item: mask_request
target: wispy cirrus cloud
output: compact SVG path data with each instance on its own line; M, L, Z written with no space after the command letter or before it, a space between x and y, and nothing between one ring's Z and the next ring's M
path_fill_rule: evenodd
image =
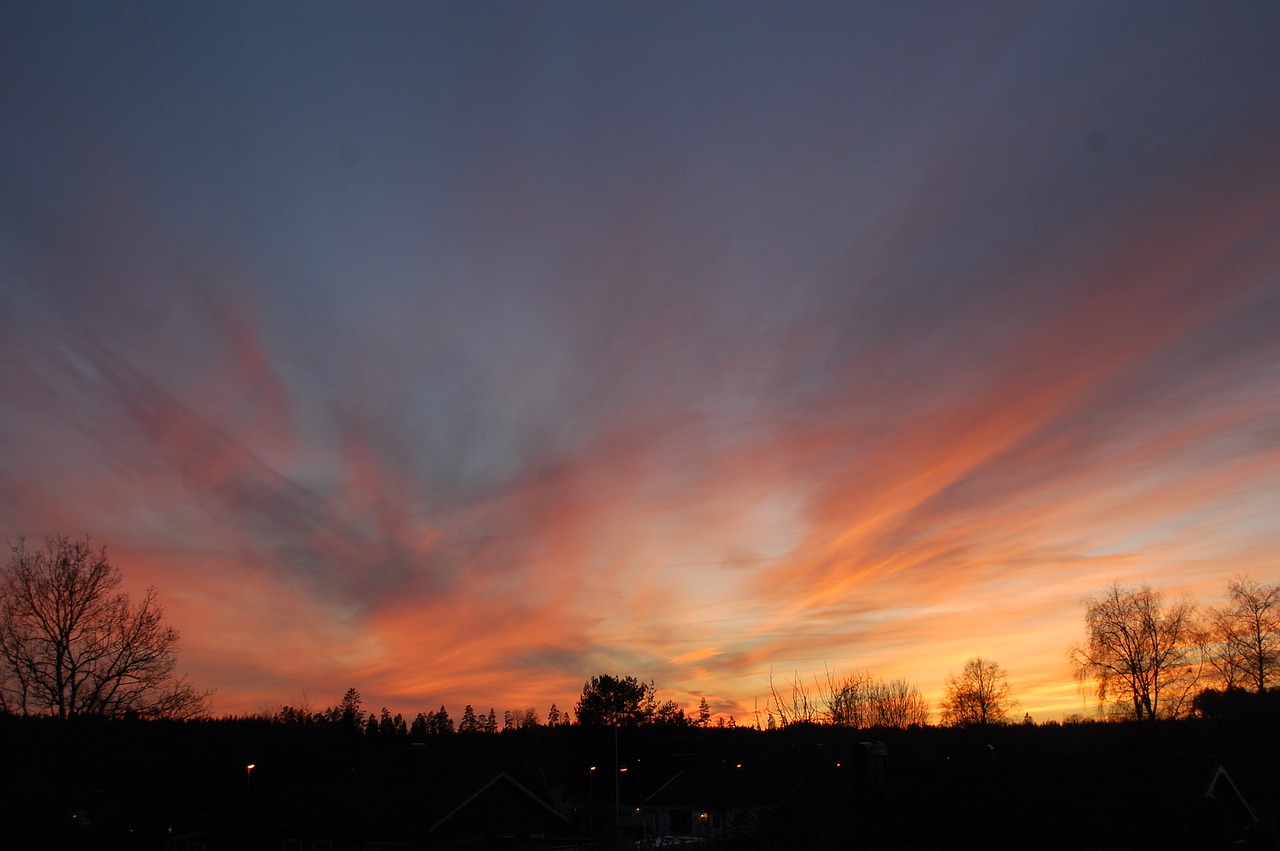
M373 9L358 28L319 19L265 53L239 36L280 26L270 9L91 19L124 41L13 9L0 91L19 130L0 139L0 439L0 523L8 535L87 531L120 555L132 584L156 583L186 641L182 660L229 712L292 699L335 700L350 685L397 710L571 703L585 677L606 670L649 678L692 707L705 694L719 712L753 715L769 677L860 669L910 678L935 697L947 672L979 652L1002 661L1034 715L1079 709L1063 654L1079 630L1079 597L1118 577L1210 597L1236 571L1267 579L1275 536L1278 214L1275 112L1255 108L1276 85L1272 14L1245 7L1183 23L1140 4L1088 15L1068 4L994 13L814 7L730 15L663 7L645 24L604 8L512 13L505 27L466 11Z

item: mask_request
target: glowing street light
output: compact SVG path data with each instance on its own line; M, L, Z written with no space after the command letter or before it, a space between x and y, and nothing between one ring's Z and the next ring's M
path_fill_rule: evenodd
M251 772L257 766L251 763L246 765L246 791L247 795L250 791L251 777Z

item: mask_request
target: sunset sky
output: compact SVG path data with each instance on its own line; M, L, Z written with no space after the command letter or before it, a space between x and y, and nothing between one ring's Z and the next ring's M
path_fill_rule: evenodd
M153 584L182 639L180 666L225 715L307 701L321 708L357 686L371 710L570 708L588 677L607 672L655 680L660 697L753 723L769 683L862 671L911 680L935 706L946 676L976 654L997 660L1036 721L1089 710L1065 654L1083 635L1081 598L1118 579L1216 604L1232 575L1280 581L1280 7L1272 3L711 3L707 2L503 3L40 3L0 5L0 539L89 534L121 567L134 594Z

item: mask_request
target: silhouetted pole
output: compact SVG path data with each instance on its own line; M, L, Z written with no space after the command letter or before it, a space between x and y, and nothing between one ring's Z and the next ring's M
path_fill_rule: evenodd
M628 771L628 767L624 766L619 768L618 773L619 787L620 789L620 781L621 777ZM620 822L620 814L621 810L620 799L617 805L619 817Z
M615 778L615 832L620 834L620 770L618 756L618 727L615 719L615 770L614 774Z
M594 773L597 767L593 765L589 767L589 838L594 838Z

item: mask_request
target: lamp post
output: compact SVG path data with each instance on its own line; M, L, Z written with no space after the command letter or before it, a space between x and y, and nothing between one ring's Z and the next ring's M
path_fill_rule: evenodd
M616 820L616 824L620 834L620 818L621 814L620 797L620 782L623 775L628 771L628 767L624 766L618 769L616 776L615 810Z
M246 765L246 794L250 794L251 784L251 772L256 766L251 763Z
M597 766L593 765L589 767L589 838L594 838L594 776Z

